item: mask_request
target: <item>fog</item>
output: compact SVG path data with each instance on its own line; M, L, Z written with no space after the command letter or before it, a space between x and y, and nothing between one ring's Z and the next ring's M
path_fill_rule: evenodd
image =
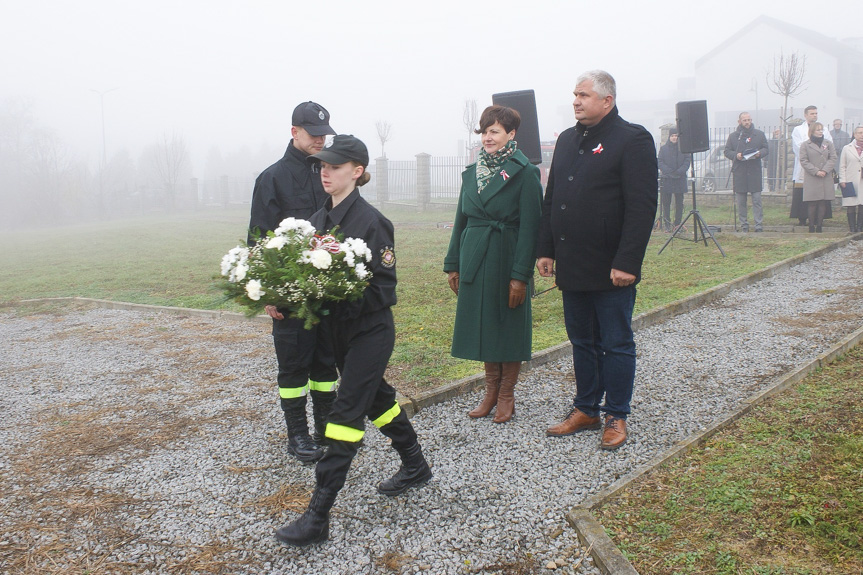
M122 186L141 186L146 158L175 144L188 150L188 159L177 178L214 179L222 172L250 178L281 156L288 141L291 109L300 101L315 100L331 111L333 129L363 138L374 158L382 153L374 123L382 120L393 127L385 152L390 159L411 159L420 152L449 157L463 153L467 131L462 120L465 100L475 100L481 110L496 92L531 89L536 93L541 139L548 140L573 123L571 101L576 75L591 68L604 68L617 78L619 107L623 118L640 123L637 102L661 99L675 100L681 79L693 77L695 62L761 13L839 39L863 35L849 0L818 4L798 0L701 2L675 0L600 2L537 0L532 2L441 0L427 3L398 1L328 2L190 0L137 2L98 0L0 1L0 117L6 149L25 132L42 144L41 154L75 173L74 193L86 198L113 185L101 169L136 171L135 182ZM777 46L753 46L753 52L770 60ZM15 195L5 177L3 199Z

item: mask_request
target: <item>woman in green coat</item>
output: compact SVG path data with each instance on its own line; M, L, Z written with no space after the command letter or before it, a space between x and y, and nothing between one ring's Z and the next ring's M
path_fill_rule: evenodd
M450 287L458 296L452 348L453 357L485 362L486 392L481 404L467 415L475 418L486 417L496 405L494 423L508 422L514 413L514 390L522 362L531 358L532 326L531 303L526 291L534 270L536 242L542 206L542 190L539 171L516 146L515 135L520 123L518 111L497 105L485 109L480 119L481 149L476 163L468 166L462 174L462 185L451 240L444 264Z

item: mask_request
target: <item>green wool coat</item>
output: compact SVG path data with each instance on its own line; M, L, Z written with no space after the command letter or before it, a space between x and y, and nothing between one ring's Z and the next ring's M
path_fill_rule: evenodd
M451 354L455 357L486 362L508 362L529 360L531 356L532 324L530 289L524 303L513 310L508 307L509 281L514 278L529 284L533 275L536 244L542 207L542 191L539 169L530 163L524 154L517 150L492 179L480 195L477 191L475 164L468 165L462 175L462 185L449 248L444 263L444 272L459 271L460 282Z

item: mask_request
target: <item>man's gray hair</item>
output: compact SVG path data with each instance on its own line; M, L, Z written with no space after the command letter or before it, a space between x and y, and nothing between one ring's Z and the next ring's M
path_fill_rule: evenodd
M616 100L616 83L613 77L608 73L602 70L591 70L580 75L577 79L576 85L589 80L593 82L593 88L600 98L604 98L610 95Z

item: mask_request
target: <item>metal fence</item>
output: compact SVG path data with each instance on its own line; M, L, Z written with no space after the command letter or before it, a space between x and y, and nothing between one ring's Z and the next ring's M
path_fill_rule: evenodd
M699 192L710 193L715 191L731 189L733 183L731 174L732 160L725 157L724 150L729 138L737 130L736 126L732 128L714 128L710 130L710 148L706 151L693 154L693 160L695 168L696 187ZM762 162L764 190L778 193L784 191L791 180L794 159L790 138L793 127L789 126L787 130L787 138L783 140L781 126L756 126L767 135L768 145L768 156Z
M419 210L434 204L447 205L457 203L464 169L469 160L463 156L430 156L419 153L415 160L391 160L379 157L369 167L370 183L361 188L362 195L368 200L379 205L390 203L418 206ZM731 169L732 161L723 156L725 146L735 127L711 128L710 133L710 148L706 151L693 154L696 188L698 192L708 193L730 189L732 185ZM756 126L767 135L769 155L763 162L764 190L776 193L787 192L790 185L794 159L791 143L791 133L794 126L786 126L786 137L782 138L782 127L775 125ZM200 181L200 198L206 203L249 202L254 180L225 177L218 180ZM663 144L668 130L663 130ZM387 173L381 177L380 172L385 169ZM845 127L847 133L850 127Z

